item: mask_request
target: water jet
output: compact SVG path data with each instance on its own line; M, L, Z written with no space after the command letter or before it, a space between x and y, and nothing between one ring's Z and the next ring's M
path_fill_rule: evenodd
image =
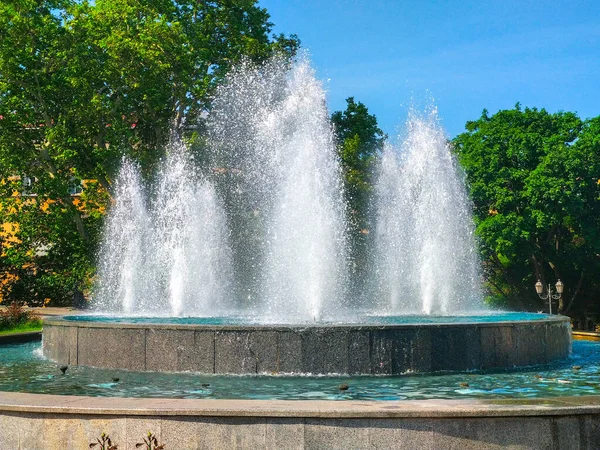
M375 288L359 293L349 287L349 240L342 177L323 89L305 57L292 66L276 58L261 67L242 62L218 89L207 122L207 145L200 161L174 133L162 165L153 180L142 181L138 166L124 159L116 185L115 205L109 213L100 258L98 288L94 295L94 316L46 320L44 331L44 355L60 363L133 370L166 371L188 370L201 373L400 374L407 372L458 371L503 368L553 362L568 355L571 343L568 317L486 312L469 198L434 109L425 115L410 114L403 144L396 149L389 145L381 156L372 199L374 231L369 247L371 267L361 285Z

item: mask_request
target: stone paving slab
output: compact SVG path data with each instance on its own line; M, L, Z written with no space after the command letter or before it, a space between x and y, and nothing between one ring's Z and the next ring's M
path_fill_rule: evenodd
M67 315L78 314L82 314L86 312L85 310L78 309L70 307L24 307L24 310L29 311L37 315L44 317L58 317ZM0 311L7 309L7 306L0 305Z
M107 432L120 448L131 449L151 430L169 450L190 450L223 448L240 449L360 449L497 450L507 448L525 450L596 450L600 437L600 400L596 397L577 397L495 401L472 400L370 401L295 401L95 398L1 392L0 397L0 449L21 450L72 450L85 448L103 432Z
M564 397L517 400L422 400L400 401L356 401L350 400L338 401L316 400L244 400L210 399L168 399L66 396L56 395L4 392L0 392L0 411L52 412L70 414L131 415L176 415L266 417L320 417L329 418L376 417L380 418L423 417L499 417L545 415L600 414L600 400L598 396Z

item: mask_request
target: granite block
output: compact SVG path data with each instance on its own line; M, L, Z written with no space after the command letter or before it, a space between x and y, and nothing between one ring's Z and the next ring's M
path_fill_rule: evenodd
M401 374L413 369L412 368L412 350L411 346L415 332L415 330L401 328L390 332L390 339L392 343L391 360L391 374Z
M163 443L167 449L187 450L222 449L245 449L252 450L265 448L266 440L266 422L264 418L212 417L192 417L188 418L180 417L175 418L163 417L162 422Z
M305 419L304 441L306 449L335 450L342 450L353 449L355 450L371 448L369 441L369 428L370 420L360 419Z
M77 364L77 327L65 327L45 326L43 336L43 350L45 355L50 359L60 364Z
M27 425L28 420L17 414L2 412L0 415L0 449L19 449L20 435L22 429L29 428Z
M65 327L58 327L49 325L45 325L43 330L42 341L43 352L46 357L56 362L63 364L68 362L68 359L65 360L64 353L59 351L59 344L64 341L60 335Z
M370 353L371 357L371 374L392 374L392 352L394 349L394 345L391 336L390 330L380 329L382 330L371 330L371 337Z
M266 425L265 448L275 450L281 449L292 450L301 450L305 448L304 435L304 423L303 419L280 418L266 418Z
M371 374L370 340L370 335L369 331L348 331L348 374Z
M565 327L565 324L557 323L546 325L546 360L549 362L567 357L570 351L570 330Z
M460 371L479 368L482 366L481 353L481 330L477 327L459 328L439 327L432 329L432 357L431 364L432 370L437 371L443 370Z
M480 345L481 361L481 365L483 369L488 369L498 367L497 362L495 356L495 327L482 327L480 333Z
M65 338L68 347L69 359L69 364L74 365L79 364L78 359L78 327L67 327L67 330Z
M162 443L167 449L188 450L196 450L207 447L202 447L202 437L201 432L206 430L205 423L210 423L210 418L186 417L168 417L162 417L161 424L161 433Z
M465 331L461 337L462 342L458 344L463 346L465 353L465 359L466 363L461 370L482 369L481 334L481 327L469 327L463 330ZM459 330L454 331L458 332Z
M424 449L434 449L433 444L433 427L431 421L426 419L371 419L369 426L369 440L370 448L375 449L399 449L403 450Z
M517 360L517 345L514 326L488 326L480 328L481 356L481 365L483 369L492 368L510 368L514 366Z
M482 442L478 436L478 432L481 427L475 419L455 421L450 419L446 419L432 422L432 444L431 449L440 450L499 450L498 446L492 446L487 442Z
M415 331L411 343L411 369L415 372L430 372L432 369L432 350L433 346L432 333L430 329L421 328Z
M566 358L571 354L572 350L572 331L570 322L564 322L561 324L556 324L560 327L563 327L560 331L561 341L561 347L560 345L561 353L560 358Z
M66 418L60 415L23 414L23 428L20 434L20 446L14 449L31 450L47 450L51 449L72 450L79 450L83 448L87 448L90 443L94 442L105 432L115 444L126 441L125 426L125 418L115 418L103 416L90 416L70 417Z
M171 372L182 371L191 371L203 373L214 373L214 331L202 331L170 329L148 329L146 336L146 370L151 371Z
M596 450L600 441L600 415L585 415L579 416L579 433L581 445L581 448L587 450Z
M90 366L112 368L120 368L130 370L145 370L146 360L145 349L145 330L137 328L126 328L122 329L112 328L108 329L87 327L80 327L78 337L78 364Z
M302 343L302 372L307 373L316 374L320 373L324 363L324 356L323 354L325 346L321 338L322 334L321 330L317 330L305 329L300 332Z
M534 324L520 327L516 335L516 340L517 344L515 362L515 366L522 366L538 364L544 364L546 361L546 327L542 324Z
M297 373L306 372L302 363L302 337L300 333L295 331L280 331L278 335L277 371L283 373Z
M243 331L217 331L215 334L215 373L229 373L233 374L250 373L257 373L257 360L250 347L250 338L251 332Z
M146 370L152 371L169 372L174 372L184 370L194 370L197 365L198 357L195 346L189 344L194 342L195 334L193 330L164 329L153 329L151 328L146 330Z
M321 336L322 363L317 373L322 374L330 374L332 373L347 374L349 367L349 355L348 351L349 343L349 336L347 331L333 328L325 331Z
M451 345L448 340L450 337L449 329L437 327L431 330L432 338L432 371L443 370L450 370L446 365L446 361L451 357L450 353L451 349L450 350Z
M489 419L474 419L477 423L477 436L479 441L505 448L522 448L529 449L550 450L554 448L551 427L552 419L548 417L527 418L526 422L523 418L506 417L504 418L495 418L492 423Z
M119 448L130 449L135 449L137 444L143 443L143 439L147 437L149 432L155 436L159 442L159 446L162 442L162 429L161 425L162 421L160 416L142 416L134 417L130 416L125 418L125 430L126 440L122 442L118 442Z
M278 372L278 343L279 333L275 331L257 331L250 334L250 350L256 362L256 373L267 373L269 374Z
M581 426L584 419L584 417L558 417L552 419L552 431L554 448L558 449L575 450L587 450L585 435L585 433Z
M215 332L211 331L195 331L194 336L194 352L184 354L180 362L182 370L186 370L195 371L203 373L215 373Z
M497 417L492 420L483 418L455 420L449 419L433 421L433 448L437 450L497 450L501 448L541 450L553 450L553 439L551 431L551 418L546 417L540 418L513 418Z

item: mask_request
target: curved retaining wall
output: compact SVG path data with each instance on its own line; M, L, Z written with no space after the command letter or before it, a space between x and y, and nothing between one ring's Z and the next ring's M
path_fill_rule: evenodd
M192 371L204 373L223 373L246 374L250 373L375 374L400 374L405 372L460 371L479 369L504 368L547 363L568 356L571 345L570 318L563 316L549 316L544 320L476 323L389 325L375 326L369 325L277 326L268 325L254 326L160 325L76 321L53 318L44 320L43 349L45 356L62 364L81 365L142 371Z
M430 449L443 450L458 449L497 450L501 448L540 450L596 450L600 441L600 397L575 397L496 401L468 400L384 401L377 402L349 401L193 400L167 399L129 399L42 395L3 392L0 396L0 450L72 450L86 448L103 433L107 433L120 449L135 449L150 430L168 450L229 449L412 449Z

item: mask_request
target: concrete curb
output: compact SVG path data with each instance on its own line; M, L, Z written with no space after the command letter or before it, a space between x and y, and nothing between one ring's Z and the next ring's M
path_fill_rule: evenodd
M3 393L0 397L0 448L13 450L50 449L72 450L86 448L102 433L107 433L120 448L135 449L137 442L151 430L167 450L231 449L361 449L496 450L504 448L564 450L568 449L595 450L600 439L600 399L591 397L543 399L516 401L439 400L379 402L349 401L305 401L142 399L77 397L15 393Z
M48 413L74 415L82 414L108 416L174 416L316 418L429 418L558 416L592 414L600 414L600 396L562 397L551 398L482 400L478 399L448 400L437 399L427 400L371 401L347 400L263 400L207 399L135 398L74 396L9 392L3 392L0 401L0 412Z

